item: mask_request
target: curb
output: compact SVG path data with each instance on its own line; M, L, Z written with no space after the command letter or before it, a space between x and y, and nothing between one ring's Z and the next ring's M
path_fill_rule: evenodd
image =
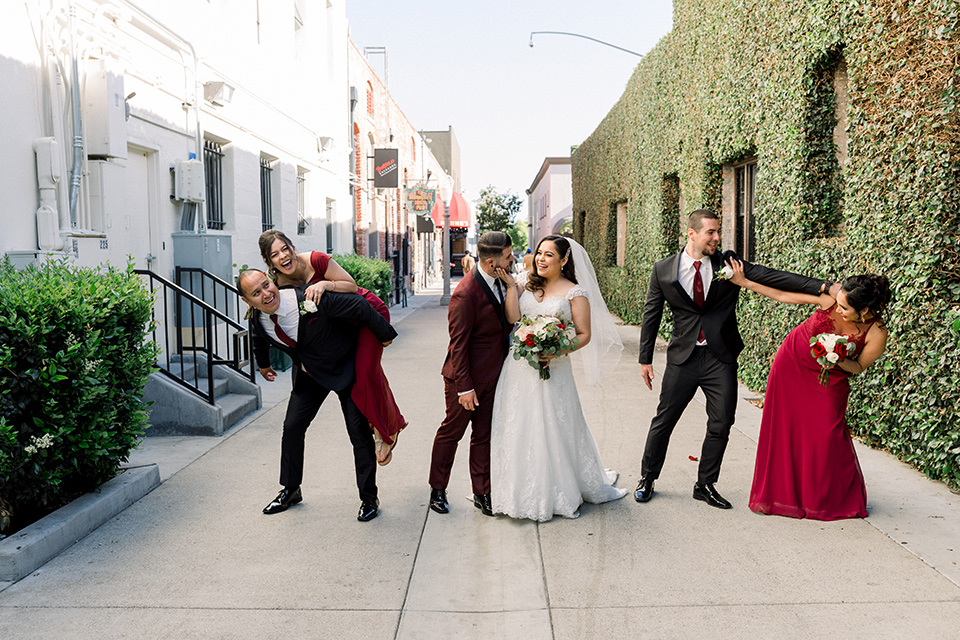
M18 532L0 541L0 582L14 582L26 576L65 550L160 485L159 467L154 464L143 467L124 470L122 474L103 484L98 490L84 495Z

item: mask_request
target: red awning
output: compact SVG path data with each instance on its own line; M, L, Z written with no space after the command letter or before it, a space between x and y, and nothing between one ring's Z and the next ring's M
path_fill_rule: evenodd
M471 226L470 219L470 211L467 202L460 193L452 193L451 202L449 207L450 223L451 228L468 228ZM444 205L438 197L436 203L431 215L438 229L443 229L444 213Z

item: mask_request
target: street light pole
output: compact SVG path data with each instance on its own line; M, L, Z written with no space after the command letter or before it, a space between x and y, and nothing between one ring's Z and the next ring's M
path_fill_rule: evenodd
M444 222L443 245L443 293L440 302L440 306L448 306L451 294L450 289L450 262L451 258L450 243L450 218L449 207L452 196L452 188L448 185L443 185L440 190L440 195L444 202Z
M534 40L533 35L538 34L565 35L577 37L593 41L639 57L643 57L643 54L638 53L610 43L588 36L576 33L553 31L535 31L530 34L529 46L534 48Z

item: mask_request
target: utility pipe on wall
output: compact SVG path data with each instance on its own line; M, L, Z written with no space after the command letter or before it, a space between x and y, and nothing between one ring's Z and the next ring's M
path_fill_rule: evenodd
M81 104L79 83L78 54L75 41L76 19L76 5L71 1L69 5L69 23L70 53L72 61L72 82L71 105L73 128L72 134L73 146L73 158L71 172L69 204L70 220L71 229L77 229L77 206L82 178L83 146L83 139L81 125Z

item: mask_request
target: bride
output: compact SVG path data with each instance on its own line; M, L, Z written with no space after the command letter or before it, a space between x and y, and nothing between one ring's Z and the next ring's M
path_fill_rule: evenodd
M492 511L515 517L547 522L555 515L578 518L582 502L600 503L622 498L628 490L613 487L618 473L603 468L597 447L588 427L579 399L569 356L548 356L550 377L541 381L538 370L523 359L506 358L498 383L493 408L491 444ZM573 349L582 355L587 383L597 384L618 362L622 345L614 323L601 296L592 265L584 248L573 240L551 234L540 241L534 255L534 266L525 285L518 285L508 272L498 269L497 276L507 284L505 308L508 321L514 323L522 317L552 316L575 325L578 342ZM523 272L518 276L522 281L527 274Z

